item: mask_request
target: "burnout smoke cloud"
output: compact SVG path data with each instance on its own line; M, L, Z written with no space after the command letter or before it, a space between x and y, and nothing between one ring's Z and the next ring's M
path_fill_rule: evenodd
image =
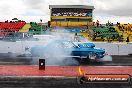
M78 62L72 58L68 56L70 56L72 52L72 50L71 50L67 52L64 51L64 47L62 47L62 46L58 44L57 40L66 40L64 39L71 41L73 40L74 34L74 33L72 34L62 28L58 28L54 29L54 32L52 32L48 31L47 33L55 37L51 39L50 38L50 42L46 42L46 44L41 46L36 46L37 48L35 49L35 53L37 54L41 54L41 57L33 57L33 63L37 63L39 58L47 59L46 60L46 65L78 65ZM47 40L45 41L48 41L48 37ZM42 39L41 41L43 41Z

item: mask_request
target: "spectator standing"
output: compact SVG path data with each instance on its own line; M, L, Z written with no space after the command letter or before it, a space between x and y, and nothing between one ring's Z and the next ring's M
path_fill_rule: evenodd
M131 42L129 40L129 35L126 40L127 43Z
M99 21L98 19L96 23L97 27L99 27Z

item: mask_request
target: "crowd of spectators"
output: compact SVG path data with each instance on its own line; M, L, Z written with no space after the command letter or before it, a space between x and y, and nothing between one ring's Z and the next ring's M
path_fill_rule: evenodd
M92 10L85 9L81 10L83 9L56 9L58 10L54 9L53 8L51 15L54 16L88 16L92 17Z

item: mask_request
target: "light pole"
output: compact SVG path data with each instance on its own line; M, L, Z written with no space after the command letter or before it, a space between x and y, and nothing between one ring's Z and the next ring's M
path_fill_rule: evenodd
M41 36L42 34L42 19L40 19L41 27Z

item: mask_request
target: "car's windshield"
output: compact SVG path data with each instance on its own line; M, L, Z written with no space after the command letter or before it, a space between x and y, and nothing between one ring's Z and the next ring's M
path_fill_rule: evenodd
M82 43L84 44L79 44L78 43L79 47L86 48L94 48L96 46L94 44L90 43Z
M62 42L63 48L72 48L76 46L71 42L67 41L66 41L67 42Z

